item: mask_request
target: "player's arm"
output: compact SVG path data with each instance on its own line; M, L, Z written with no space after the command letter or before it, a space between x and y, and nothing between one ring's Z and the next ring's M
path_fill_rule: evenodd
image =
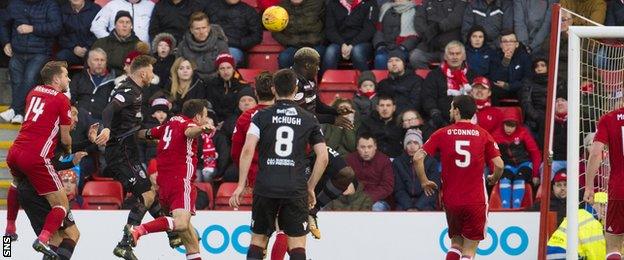
M72 144L72 139L70 134L71 128L71 126L69 125L61 125L60 127L61 141L63 145L67 147L70 152Z
M110 137L110 129L114 115L129 104L129 100L123 95L119 93L114 96L111 102L109 102L102 112L103 129L101 130L99 135L96 137L95 142L97 145L101 146L105 145L108 141Z
M587 170L585 178L586 188L585 187L584 201L589 203L593 203L594 191L594 180L597 173L603 161L603 153L605 146L605 144L599 141L594 141L590 148Z
M64 145L69 154L71 153L72 139L70 134L72 122L71 115L71 107L69 101L66 97L62 96L60 101L59 120L61 140L62 145Z
M316 155L316 157L312 171L311 175L308 181L308 190L314 191L315 188L323 174L327 166L329 159L326 144L323 142L314 144L313 149Z
M424 161L427 154L426 150L420 149L414 154L413 159L414 166L417 177L419 180L424 191L426 196L431 196L434 194L434 190L437 189L437 185L434 181L429 180L426 174Z
M192 126L188 127L185 131L185 136L192 139L196 138L202 134L203 133L208 133L214 130L215 129L214 125L211 124L213 123L209 123L199 126Z
M241 152L239 167L239 178L238 185L232 196L229 201L230 206L236 208L240 203L240 198L245 188L249 170L256 148L257 144L259 140L259 136L254 133L248 132L245 142ZM255 126L252 122L252 127L250 127L250 131Z
M490 185L493 185L498 182L498 181L502 175L504 168L504 162L500 156L497 156L491 160L494 168L493 170L493 174L488 176L487 178Z

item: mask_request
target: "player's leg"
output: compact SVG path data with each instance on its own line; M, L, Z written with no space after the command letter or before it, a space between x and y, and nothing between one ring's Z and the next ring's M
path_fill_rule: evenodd
M512 185L513 189L512 194L512 208L520 208L525 194L525 183L531 183L532 175L532 162L522 162L517 168L516 175L514 178Z
M74 224L56 232L54 236L50 241L50 246L58 255L60 260L69 260L72 256L75 248L80 236L80 233L78 229L75 224Z
M7 193L7 214L6 218L7 220L7 224L5 230L5 236L10 236L12 241L17 241L18 237L16 230L15 222L18 214L20 206L17 197L17 190L16 185L14 180L10 186Z
M269 198L257 195L254 195L252 205L252 218L251 229L252 233L251 240L247 255L247 260L259 260L264 259L266 246L267 246L269 238L276 228L276 220L280 203L280 199Z
M288 236L282 231L278 231L276 235L276 238L274 243L271 249L271 260L283 260L288 250Z
M306 255L305 247L306 245L306 236L308 231L305 227L305 223L309 214L308 203L307 197L298 198L283 199L279 212L278 219L278 223L288 237L288 252L291 260L306 260Z
M624 200L609 200L607 204L607 208L605 226L605 233L607 260L617 259L621 259L622 255L621 251L623 246L624 238L624 219L621 217L624 216Z
M618 260L622 259L622 252L621 252L624 240L624 234L617 235L611 234L607 232L606 234L605 232L606 248L607 255L606 259L609 260Z
M506 164L501 178L499 182L499 192L501 200L501 204L503 208L511 208L512 185L512 182L515 176L516 168Z
M460 233L463 238L462 253L462 260L471 260L475 257L478 243L485 238L488 209L486 204L482 205L469 205L461 206L459 210L460 222L461 229Z
M190 222L186 231L179 233L184 245L186 252L186 260L201 260L201 256L200 253L198 236L193 226Z
M476 254L476 250L480 241L481 240L473 240L465 238L464 237L462 248L463 248L462 252L462 256L461 260L473 260Z
M451 246L447 252L445 260L460 260L462 255L463 244L464 242L463 237L459 235L454 235L456 236L451 237Z

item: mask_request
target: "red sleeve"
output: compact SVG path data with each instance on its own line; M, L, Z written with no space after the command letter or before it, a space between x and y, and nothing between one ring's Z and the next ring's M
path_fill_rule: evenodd
M501 156L500 151L498 145L494 139L490 134L485 131L487 136L487 140L485 149L485 153L486 163L492 162L491 161L491 160L497 157Z
M429 155L431 156L435 156L438 150L439 145L439 141L438 140L440 139L439 134L440 131L435 131L425 143L423 146L424 151Z
M528 129L524 128L523 127L522 139L532 160L533 166L533 177L539 177L539 170L541 163L541 153L537 144L534 139L531 135Z
M243 146L245 142L246 136L247 131L249 127L251 117L249 113L243 113L238 119L236 123L235 129L232 138L231 157L235 165L239 165L240 155L241 155Z
M159 125L161 126L154 127L150 129L150 136L154 139L160 139L162 136L166 127L164 126L166 125Z
M607 145L609 144L608 129L608 115L601 118L598 123L597 131L594 138L594 141L598 141L602 143Z
M71 125L72 121L71 116L71 108L69 100L64 94L59 93L56 97L58 98L60 104L59 107L60 111L59 112L60 121L60 125Z

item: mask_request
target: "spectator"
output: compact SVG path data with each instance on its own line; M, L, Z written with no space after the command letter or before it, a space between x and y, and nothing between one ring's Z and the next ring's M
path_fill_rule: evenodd
M354 107L355 111L359 114L360 117L366 117L370 115L375 108L378 99L377 98L376 88L377 82L374 73L371 71L363 71L358 77L358 89L353 99Z
M328 6L326 11L325 22L325 35L329 42L323 61L323 70L336 69L339 60L352 60L354 68L364 72L369 69L369 61L372 55L372 46L371 41L376 31L375 24L378 13L377 6L374 0L352 0L346 1L332 0L327 2Z
M567 177L566 170L567 169L563 168L555 174L551 184L551 190L552 188L550 199L550 211L556 212L557 216L557 225L558 227L566 216L566 209L567 187ZM540 211L540 201L538 201L532 206L532 210L536 211Z
M236 70L234 58L229 54L221 54L216 59L214 63L215 68L218 68L218 76L208 81L207 94L208 99L213 105L216 112L215 124L223 121L235 113L237 106L238 93L251 87L247 83L242 80L240 75Z
M217 172L217 168L226 165L225 163L221 165L217 161L218 153L215 140L216 135L218 134L217 131L212 131L208 133L202 133L198 143L198 147L201 147L201 156L200 156L202 168L199 175L199 181L205 182L212 181L218 171ZM213 119L215 116L214 110L209 107L208 112L209 122L214 123ZM224 156L230 166L232 164L231 160L225 151ZM227 148L231 148L231 144L225 147ZM232 181L229 178L228 181Z
M232 136L238 117L244 112L256 106L258 102L253 88L249 87L245 87L239 91L236 95L234 102L236 106L233 113L228 117L224 121L221 129L226 136L228 141L231 146L231 140Z
M519 100L523 84L522 81L524 78L532 76L530 58L526 50L518 41L513 31L501 31L500 49L494 62L494 69L490 77L494 85L492 90L494 97L494 105L498 105L498 100L503 99L514 99Z
M107 55L107 61L110 69L113 70L116 75L120 75L123 73L124 65L124 60L128 53L136 48L136 46L139 40L132 30L132 25L133 21L129 12L125 11L119 11L115 18L115 29L111 32L109 36L96 40L91 49L99 48L103 49Z
M514 8L512 0L472 0L466 7L463 16L463 22L461 28L463 38L468 37L469 32L474 25L481 25L485 30L485 34L489 36L486 42L489 46L493 48L497 45L496 40L498 40L500 32L505 29L510 30L514 29Z
M169 89L170 98L172 105L171 114L178 114L182 111L182 106L187 100L194 99L207 99L207 91L208 91L204 82L195 72L196 66L192 61L182 57L178 57L175 61L171 68L171 80Z
M108 37L113 30L117 28L117 23L118 13L122 11L127 12L128 16L131 20L131 28L139 39L144 42L150 42L149 34L148 32L150 23L150 19L155 5L154 2L147 0L113 0L104 5L92 22L90 30L94 33L97 38L101 38Z
M56 59L66 61L70 64L76 64L83 65L85 56L97 38L90 30L91 23L96 15L100 10L100 6L90 1L82 0L70 0L69 2L61 6L62 20L62 31L59 38L60 49L56 54Z
M466 58L467 66L474 72L475 76L482 76L489 77L491 73L494 69L494 65L492 63L496 56L495 50L485 43L489 36L485 33L485 29L479 25L475 25L469 30L466 41Z
M392 97L386 96L379 96L378 105L377 103L376 111L369 116L361 119L363 120L358 130L358 136L365 134L375 137L375 146L381 152L392 158L396 158L401 154L403 149L401 143L404 131L399 127L394 118L396 109L395 103Z
M157 98L150 102L150 107L149 112L144 119L142 127L144 129L150 129L157 126L161 125L169 119L169 112L171 108L171 103L165 98ZM148 162L155 158L157 153L157 148L158 140L152 140L138 139L139 152L139 156L140 160L143 164L148 165ZM147 121L147 118L152 119Z
M538 58L533 61L533 66L534 74L530 77L524 79L521 100L521 106L524 113L525 124L537 137L537 142L541 148L543 145L545 126L545 114L547 102L548 65L546 59L542 58ZM562 85L564 80L559 80L557 85ZM558 87L556 92L563 91L562 87Z
M0 1L0 26L4 26L5 22L5 20L8 16L7 7L10 1L6 0L2 0L4 1ZM5 68L8 66L9 58L3 51L1 52L0 53L0 68ZM0 44L2 44L2 47L4 47L3 43L0 38Z
M355 127L351 129L341 127L331 124L323 124L321 125L327 145L343 156L356 150L356 130L361 119L356 118L356 113L351 113L347 115ZM331 106L338 110L354 111L352 100L337 98Z
M189 24L189 19L193 13L202 11L203 7L201 2L197 0L161 0L156 3L149 22L149 36L153 41L157 35L161 33L167 33L172 35L178 43L183 39L184 33L188 30ZM176 45L172 45L172 50L175 49Z
M242 65L245 60L245 52L261 42L262 40L262 23L259 15L255 9L246 3L239 0L215 0L209 7L206 12L210 18L211 23L220 25L226 35L230 53L234 58L238 66Z
M69 85L71 100L74 105L80 109L86 110L91 117L101 122L102 118L101 113L104 109L115 86L114 80L116 76L114 72L107 69L107 56L105 51L100 48L96 48L89 51L87 58L87 67L80 72L74 75Z
M536 188L539 184L539 165L541 165L541 154L533 137L528 129L520 124L520 119L514 114L504 114L503 127L497 129L492 135L499 146L505 166L504 171L499 183L502 208L519 208L524 197L525 189L524 191L525 183L532 183Z
M425 0L422 6L417 9L415 21L416 32L424 38L414 50L410 52L410 63L415 68L428 68L430 62L437 62L441 60L442 54L442 47L453 41L461 41L461 35L462 18L467 2L463 0Z
M279 68L287 68L293 65L294 54L300 47L313 47L322 57L325 50L323 43L324 39L323 30L323 24L325 8L324 4L325 0L283 0L279 5L287 10L289 17L288 26L282 32L273 32L272 35L275 40L286 48L279 54L278 59Z
M166 33L158 33L154 38L151 48L155 55L156 62L153 66L154 74L160 78L160 82L159 87L162 88L168 84L170 80L169 77L171 68L175 60L174 50L177 45L177 42L173 35Z
M474 73L464 62L466 58L466 52L463 44L457 41L452 41L446 45L445 50L444 60L439 68L431 71L427 76L423 84L421 99L424 113L429 117L429 124L433 129L437 129L446 125L450 122L449 112L451 103L454 96L469 94L471 87L469 82L473 81Z
M13 123L23 123L26 98L28 93L34 86L39 75L40 70L50 57L55 38L60 33L62 25L60 9L54 0L14 0L9 3L7 10L7 17L2 18L4 22L0 27L0 42L3 47L4 53L11 58L9 62L9 74L11 82L11 108L0 114L1 119Z
M401 59L406 61L409 51L413 50L420 41L422 36L416 31L414 23L415 23L416 6L414 2L407 0L393 0L382 5L380 11L379 18L376 25L377 29L373 39L373 45L375 49L375 56L374 65L375 69L382 70L387 69L387 64L389 56L389 52L397 50L401 52Z
M558 72L558 76L564 79L567 79L568 47L568 32L569 26L572 26L573 22L572 14L562 9L560 13L561 20L560 31L561 29L560 38L559 49ZM549 41L545 41L542 45L542 49L544 50L544 53L549 53L550 49L550 45Z
M553 153L553 161L551 167L553 174L562 169L567 168L567 120L568 110L567 93L564 91L557 91L555 107L555 112L553 141L552 145ZM590 140L593 140L593 136L592 136Z
M400 51L393 51L389 53L389 58L387 61L387 68L389 72L389 76L380 82L376 92L380 95L392 96L396 104L397 113L400 113L408 109L422 110L420 99L421 89L423 80L420 76L415 75L413 71L407 69L407 65Z
M190 20L190 26L189 30L184 36L182 42L179 43L176 56L184 58L194 62L197 66L196 73L202 80L206 81L215 75L216 69L214 62L219 54L228 52L227 38L223 30L219 25L209 24L208 16L201 12L196 12L191 15Z
M322 210L335 211L368 211L372 208L374 201L372 201L368 194L365 193L364 189L364 185L360 185L355 179L347 190L341 196L334 200L328 203Z
M484 129L490 133L494 133L498 128L502 127L502 123L503 113L497 108L492 106L491 99L491 86L489 80L484 77L480 76L474 78L472 86L472 90L470 94L474 99L477 106L477 110L476 114L477 124Z
M520 0L518 1L514 1L514 30L520 42L529 50L531 55L535 55L544 56L549 54L543 49L543 44L549 44L552 5L558 1L554 0Z
M74 209L74 210L83 208L84 199L83 198L78 191L78 177L74 169L67 169L58 171L58 177L60 178L69 202L70 209Z
M350 153L346 158L347 164L354 170L356 178L360 185L363 185L363 191L373 202L372 211L386 211L390 210L390 205L384 199L391 195L393 190L394 178L392 170L391 162L388 157L381 152L377 152L377 146L376 139L371 135L363 134L359 136L357 143L357 152Z
M561 0L560 3L562 8L568 9L568 10L592 21L599 24L604 24L606 15L607 5L605 1L601 0ZM585 25L589 25L593 26L594 24L585 20L580 17L574 17L574 25L580 26Z
M438 200L438 194L437 190L432 196L427 196L421 187L420 182L417 178L414 169L414 165L412 161L412 156L422 147L423 141L421 130L409 129L404 138L404 152L392 162L394 174L394 196L397 206L397 210L410 211L430 211L436 209ZM439 186L441 185L440 178L440 173L438 170L438 162L432 157L427 155L425 159L425 171L428 179L434 182Z
M624 3L620 1L609 1L607 5L606 12L605 25L608 26L624 26Z
M424 120L418 111L413 109L409 109L400 114L398 118L399 118L400 127L406 132L410 130L410 129L414 129L419 131L423 141L426 141L429 137L434 131L434 129L431 129L428 125L424 124ZM405 146L405 142L403 145Z

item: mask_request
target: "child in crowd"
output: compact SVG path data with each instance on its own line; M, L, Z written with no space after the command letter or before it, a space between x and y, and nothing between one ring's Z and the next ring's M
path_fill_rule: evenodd
M375 108L376 104L377 104L376 89L377 82L374 74L370 71L363 71L358 78L358 89L356 94L353 99L353 102L355 106L355 110L359 113L360 117L366 117L370 115Z
M175 60L174 51L177 45L177 43L173 35L166 33L160 33L155 36L152 42L152 50L157 61L153 66L153 70L156 75L161 79L159 83L159 87L163 88L168 85L169 78L170 74L170 70Z

